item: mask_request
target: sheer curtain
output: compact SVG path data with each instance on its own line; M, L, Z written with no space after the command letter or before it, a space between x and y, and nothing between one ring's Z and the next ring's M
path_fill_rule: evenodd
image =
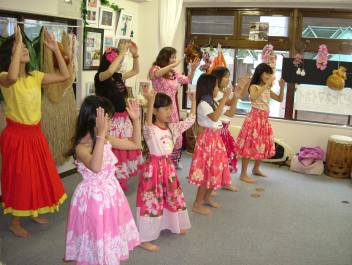
M183 0L159 0L159 42L160 48L167 46L171 46L174 38L181 14L182 10Z

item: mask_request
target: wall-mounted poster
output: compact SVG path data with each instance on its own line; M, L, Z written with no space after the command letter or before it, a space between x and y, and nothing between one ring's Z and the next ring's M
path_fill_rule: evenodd
M100 8L99 24L99 28L107 29L111 30L114 29L114 25L116 18L115 19L116 12L113 10L109 8L103 7Z
M127 13L123 10L121 10L119 17L116 33L116 36L119 37L131 37L132 25L133 20L133 16L132 15Z
M86 8L87 12L86 17L86 21L89 25L90 26L98 26L98 19L99 13L98 0L86 0Z
M102 29L85 27L85 31L84 35L85 37L83 45L84 45L83 50L84 51L83 56L83 70L97 70L99 66L103 50L103 46L104 30Z
M268 41L269 22L250 22L249 36L249 40L258 41Z

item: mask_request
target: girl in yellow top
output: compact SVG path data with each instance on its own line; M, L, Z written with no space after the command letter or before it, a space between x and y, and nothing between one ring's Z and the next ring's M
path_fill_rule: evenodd
M4 42L0 48L0 87L4 98L6 121L6 126L1 135L0 140L2 160L1 183L4 214L11 214L12 218L9 227L14 234L20 237L26 237L30 234L21 225L19 217L30 217L36 222L42 224L49 222L45 219L38 215L56 211L66 198L63 185L60 179L47 142L40 128L41 110L41 86L56 82L62 82L69 78L69 73L54 36L45 29L45 44L55 55L59 64L60 73L54 74L47 74L37 71L28 72L29 53L22 41L21 29L17 26L14 40L10 38Z

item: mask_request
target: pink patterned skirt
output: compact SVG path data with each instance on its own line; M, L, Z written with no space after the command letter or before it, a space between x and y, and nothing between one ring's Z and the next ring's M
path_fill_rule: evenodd
M273 131L268 119L269 113L263 110L253 108L247 116L243 124L240 132L237 139L238 153L240 157L258 160L266 159L272 157L275 153L275 146L274 142Z
M69 261L76 261L76 265L116 265L120 264L120 260L127 260L131 250L139 244L139 234L135 223L127 200L116 178L112 175L99 178L84 180L77 186L71 200L67 227L66 246L66 252L65 259Z
M235 141L229 130L229 123L224 123L225 122L222 123L223 127L220 131L220 135L223 142L225 146L229 163L230 171L236 173L237 171L237 146Z
M137 225L140 235L141 242L148 242L158 238L162 230L167 229L174 233L179 233L183 230L190 229L191 227L182 189L177 176L174 164L168 156L156 156L150 155L143 167L141 174L137 192Z
M141 168L143 164L143 158L141 150L122 150L113 148L112 150L116 157L118 161L116 164L116 170L115 175L119 182L123 190L128 190L127 182L129 178L137 175ZM120 138L128 138L132 137L133 130L133 126L128 114L126 110L125 112L121 113L115 113L112 119L112 123L110 131L110 135Z
M196 142L191 165L188 181L192 184L199 186L204 186L208 189L218 189L222 186L231 186L231 179L228 160L226 149L220 135L220 129L204 128L197 136Z

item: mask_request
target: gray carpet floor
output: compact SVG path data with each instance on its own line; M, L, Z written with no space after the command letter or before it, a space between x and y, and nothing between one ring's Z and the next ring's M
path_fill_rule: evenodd
M257 178L257 184L253 185L238 182L238 173L232 175L233 181L241 190L237 193L222 190L215 200L221 204L221 209L214 210L212 215L208 217L190 213L192 228L186 236L178 236L165 231L156 242L162 247L159 253L150 253L138 248L131 252L129 260L121 263L128 265L142 264L165 265L325 265L352 265L352 186L350 180L340 180L322 176L310 176L292 172L286 168L264 163L263 170L270 176L266 178ZM49 225L38 225L29 220L23 221L24 225L33 235L26 239L15 238L7 229L8 216L0 215L1 259L7 265L63 265L65 229L69 202L67 201L59 213L46 216L51 220ZM191 157L185 153L182 162L185 168L178 172L187 203L190 207L195 197L196 187L186 182ZM75 187L80 180L80 176L76 174L63 179L68 195L71 196ZM130 190L127 194L132 211L134 212L137 182L136 178L130 180ZM259 198L250 197L257 187L265 188Z

